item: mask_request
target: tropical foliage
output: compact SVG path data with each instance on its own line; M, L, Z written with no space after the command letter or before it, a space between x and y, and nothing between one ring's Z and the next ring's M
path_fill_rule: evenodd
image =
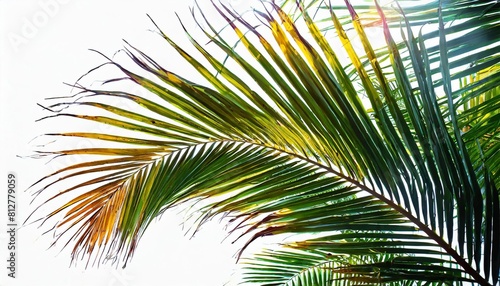
M213 4L228 26L220 30L199 9L192 12L206 38L187 35L196 51L190 53L157 27L160 34L205 80L197 84L129 44L123 49L133 63L128 67L107 57L107 64L115 67L124 75L105 81L104 88L117 81L130 81L139 89L91 88L77 84L78 99L66 99L46 107L56 121L71 117L113 126L107 133L74 131L46 134L46 136L84 138L101 142L99 147L36 151L46 156L87 156L91 159L70 165L44 177L34 185L37 194L52 194L48 202L64 197L67 201L43 217L44 221L58 219L56 227L73 246L72 258L127 263L150 222L170 207L182 205L191 207L195 228L216 216L224 217L238 239L247 239L241 255L242 282L263 285L436 285L472 282L482 285L498 284L500 264L500 133L500 38L500 4L496 1L402 1L381 5L372 2L355 6L346 3L318 1L267 3L243 15L221 4ZM246 247L261 237L290 235L298 241L287 241L253 255L244 255ZM366 35L373 29L379 29L386 43L376 48L374 39ZM132 103L137 108L128 109L109 103L112 98ZM74 182L70 188L60 189L64 182ZM213 48L223 52L223 58L216 57ZM81 111L98 110L96 114Z

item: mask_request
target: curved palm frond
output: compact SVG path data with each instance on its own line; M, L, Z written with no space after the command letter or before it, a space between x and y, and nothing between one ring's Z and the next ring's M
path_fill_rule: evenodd
M388 18L386 8L375 5L387 44L383 52L372 47L363 23L353 6L347 0L343 11L351 18L348 23L332 5L325 9L329 24L338 35L338 42L331 42L308 12L317 6L293 6L301 11L299 19L295 19L276 4L270 3L252 16L262 24L259 28L223 5L214 5L245 49L241 51L230 45L202 14L200 26L212 45L222 51L236 68L231 69L185 31L200 57L193 57L160 30L160 34L209 84L200 85L167 69L139 49L127 44L124 51L142 73L135 72L108 58L125 76L107 81L128 80L148 92L147 96L119 90L91 89L82 86L79 100L54 104L47 109L66 108L49 117L71 117L109 125L122 132L99 133L83 132L50 133L46 136L83 138L120 143L123 147L106 147L39 152L53 156L98 155L104 159L74 164L41 179L40 195L68 180L91 175L91 179L59 191L46 202L69 196L66 203L44 217L46 221L62 213L64 217L55 226L63 232L56 239L67 236L74 241L73 259L86 257L101 262L109 260L127 262L150 222L168 208L187 202L194 205L201 200L197 225L222 213L234 227L231 231L249 239L243 250L257 238L286 234L302 234L308 239L283 244L283 250L267 250L251 258L244 257L245 272L244 281L272 285L349 285L370 284L475 282L484 285L497 284L500 265L500 232L498 115L497 52L476 51L476 61L481 68L462 69L457 76L450 71L467 64L449 54L453 51L475 51L463 43L455 43L445 37L455 26L445 27L445 22L455 20L452 7L463 7L463 2L429 3L438 28L436 33L414 35L412 27L430 14L402 6L396 10L406 35L402 44L393 39L394 19ZM477 34L497 29L498 21L487 18L497 14L495 5L481 15L465 14L469 23L477 23ZM104 102L112 97L132 102L138 111L121 108ZM362 44L363 52L356 49L345 31L352 26ZM458 90L452 91L452 79L475 75ZM88 115L72 112L80 107L96 109L102 115ZM353 77L338 54L341 47L349 57ZM429 47L426 41L433 37L440 39L437 47ZM434 79L438 69L442 80Z
M458 277L464 274L462 270L456 268L440 267L435 265L450 263L448 261L428 258L426 259L396 255L389 253L380 253L376 255L356 255L355 246L349 248L347 240L340 246L325 240L326 241L315 241L306 245L300 245L301 249L297 250L297 244L293 248L275 249L265 249L260 253L254 254L251 260L242 262L245 271L244 282L258 282L262 285L379 285L414 285L410 283L421 285L440 285L445 281L453 281ZM421 272L425 272L427 276L424 280ZM369 243L361 243L357 244L371 244Z

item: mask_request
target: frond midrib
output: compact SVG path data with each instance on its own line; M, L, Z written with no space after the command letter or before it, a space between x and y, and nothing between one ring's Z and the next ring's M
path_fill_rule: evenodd
M223 140L228 141L251 144L270 149L280 153L286 154L300 160L304 161L341 178L378 199L386 204L409 220L418 227L418 229L424 232L428 237L434 241L447 253L463 268L465 272L472 276L477 281L483 285L489 285L489 283L481 276L479 272L474 269L458 252L454 250L452 246L409 211L388 198L379 193L374 189L360 182L354 178L347 176L341 172L338 171L329 166L327 166L304 156L303 155L273 146L269 146L253 142L233 140Z

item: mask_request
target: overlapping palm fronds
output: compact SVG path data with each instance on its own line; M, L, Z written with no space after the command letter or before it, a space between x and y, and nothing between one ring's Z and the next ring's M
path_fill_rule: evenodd
M120 70L128 80L147 92L148 96L124 90L92 89L80 86L82 96L78 101L58 103L48 109L58 106L88 107L103 111L101 116L58 112L50 117L74 117L109 125L127 131L126 135L84 132L52 133L48 136L83 138L122 143L122 148L108 147L40 152L51 155L99 155L103 159L75 164L47 176L35 185L45 184L41 191L48 192L64 181L90 175L94 178L58 192L53 198L68 196L67 202L46 216L47 220L65 214L55 227L74 240L73 259L87 258L102 262L109 260L127 262L150 222L166 209L184 203L195 205L199 199L207 201L199 210L198 224L221 214L228 217L233 232L243 231L240 237L249 239L243 250L256 239L272 235L297 234L304 240L288 242L240 260L243 266L242 282L264 285L436 285L469 282L487 285L497 284L500 267L499 140L498 38L494 36L500 27L498 2L460 1L427 2L417 9L402 2L394 6L360 6L359 11L347 1L343 6L319 1L301 3L263 3L262 7L245 18L222 4L213 5L246 50L234 49L202 13L198 20L210 44L223 51L227 58L215 58L201 42L187 34L198 54L189 54L158 27L160 34L209 84L201 85L175 72L129 44L125 51L142 73L110 59L109 63ZM381 24L386 44L384 48L374 49L365 31L375 22ZM144 112L138 112L103 103L108 97L129 101ZM363 49L357 49L348 35L352 28ZM419 28L429 22L437 29L425 33ZM334 41L324 35L335 31L338 38ZM403 33L402 42L397 42L394 35ZM459 79L463 85L456 87L452 84ZM340 53L348 55L347 65Z

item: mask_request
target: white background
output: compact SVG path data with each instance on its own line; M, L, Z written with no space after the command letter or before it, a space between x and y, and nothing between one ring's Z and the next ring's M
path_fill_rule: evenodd
M35 181L54 170L47 158L37 159L30 158L40 141L36 136L46 132L54 124L34 121L49 114L36 104L46 104L46 97L71 95L71 89L62 83L74 83L82 74L104 62L103 58L87 49L97 49L110 57L123 46L122 38L142 48L151 55L170 59L163 48L153 45L159 42L159 36L149 31L155 29L145 13L151 15L162 29L181 44L188 45L174 12L178 12L189 30L196 29L188 10L194 1L165 0L159 1L91 1L69 0L12 1L0 0L0 53L1 159L0 181L2 193L0 201L0 250L0 285L70 285L75 286L86 285L127 286L138 285L211 286L222 285L229 280L234 267L237 245L231 245L231 240L221 243L225 233L220 225L214 223L207 225L198 236L190 240L179 225L183 218L170 211L158 222L151 225L144 235L134 256L125 269L108 265L85 268L85 263L70 266L70 247L62 251L61 243L49 249L52 239L51 233L41 236L48 227L38 228L36 224L19 228L17 235L17 266L15 279L7 277L6 261L8 257L6 225L6 179L8 172L17 173L17 222L21 224L38 203L30 204L32 190L24 191ZM186 65L172 57L170 65L178 68ZM202 8L211 6L209 1L199 0ZM57 120L58 127L66 128L65 120ZM244 1L231 1L235 7L242 6ZM207 12L207 18L215 16L214 12Z

